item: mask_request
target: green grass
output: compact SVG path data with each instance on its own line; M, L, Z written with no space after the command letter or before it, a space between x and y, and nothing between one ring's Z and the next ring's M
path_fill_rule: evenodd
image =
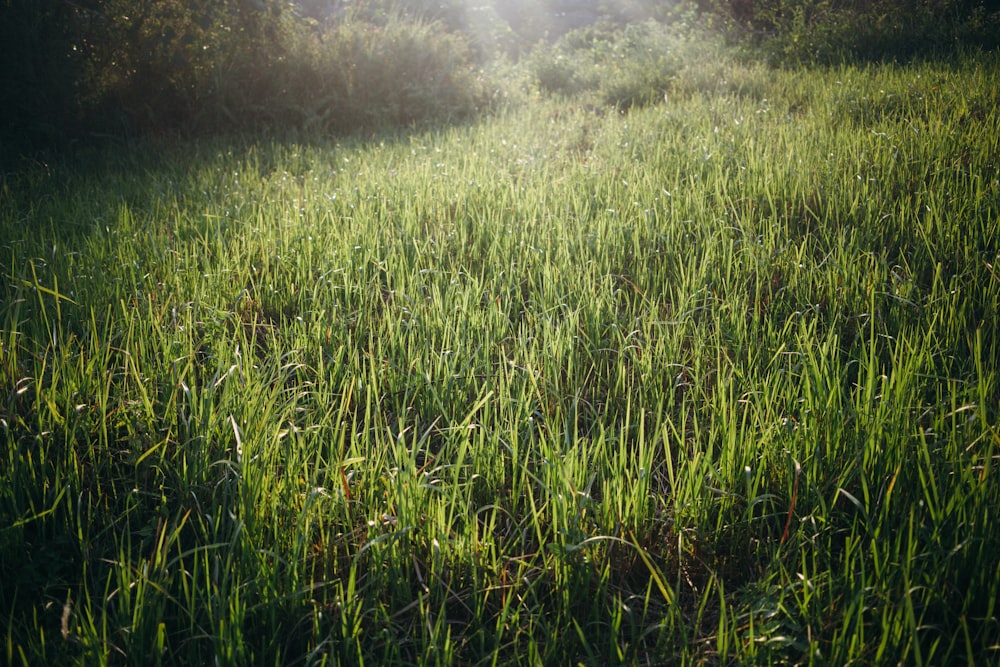
M10 176L0 186L0 470L0 661L9 664L962 664L1000 661L1000 600L998 304L1000 300L1000 70L995 53L947 64L779 72L734 64L685 69L662 104L619 115L572 102L538 99L470 125L365 141L221 142L123 149Z

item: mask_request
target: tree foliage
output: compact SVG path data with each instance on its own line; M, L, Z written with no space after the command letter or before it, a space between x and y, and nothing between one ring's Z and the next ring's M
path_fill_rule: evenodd
M996 48L1000 43L1000 3L995 0L698 0L699 7L720 17L729 28L731 37L752 47L755 53L777 63L798 64L885 60L909 60L916 57L952 53L957 48Z
M993 48L1000 46L1000 3L996 0L688 0L672 4L653 0L494 0L493 4L453 0L0 0L5 15L0 25L0 161L8 163L43 146L63 145L99 135L234 132L270 127L348 131L469 115L481 107L487 85L477 68L497 50L521 57L536 43L594 23L617 26L653 20L682 27L690 21L721 28L731 41L749 47L751 53L779 64L829 63L850 60L904 60L966 46Z
M10 79L3 92L4 147L8 157L40 143L53 144L105 133L228 132L306 124L313 128L347 131L466 115L474 111L483 99L474 68L474 54L462 33L465 5L461 2L397 2L390 0L330 4L325 13L314 12L318 6L271 0L6 0L8 19L0 29L0 47Z

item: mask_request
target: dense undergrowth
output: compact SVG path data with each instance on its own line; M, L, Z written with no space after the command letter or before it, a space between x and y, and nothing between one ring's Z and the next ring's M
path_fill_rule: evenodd
M776 71L726 60L677 67L664 97L622 115L592 101L601 84L548 98L522 94L521 103L467 126L378 134L375 138L161 142L86 154L5 177L0 194L0 469L0 655L7 664L255 664L976 663L998 660L998 370L1000 87L996 54L977 54L957 62Z
M996 3L979 0L689 0L671 3L647 0L233 0L6 0L0 31L0 170L9 171L113 138L186 138L266 132L347 135L468 121L510 103L512 81L521 75L506 64L520 61L540 90L559 95L589 95L593 104L624 108L658 102L693 63L717 62L720 40L752 59L778 67L951 58L962 50L997 49L1000 17Z

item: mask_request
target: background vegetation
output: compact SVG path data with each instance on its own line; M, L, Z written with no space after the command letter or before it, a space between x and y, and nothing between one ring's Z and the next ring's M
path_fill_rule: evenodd
M968 48L995 48L1000 30L1000 7L983 0L816 0L703 0L668 4L649 0L498 0L494 2L366 0L362 1L204 0L4 0L4 20L0 26L0 60L5 83L0 89L0 120L3 163L9 168L45 149L61 149L111 136L205 135L265 130L346 133L468 118L509 95L511 73L502 63L531 55L541 88L562 94L600 88L599 101L626 106L661 98L677 68L704 60L704 54L685 50L724 39L752 49L753 57L788 65L877 60L904 60ZM539 42L550 45L568 31L576 33L554 47L534 48Z
M367 4L327 16L315 5L132 3L144 13L109 12L113 3L6 4L24 28L0 49L40 43L16 84L39 95L10 96L19 157L0 180L0 659L4 664L973 664L997 662L1000 599L998 320L1000 301L1000 61L963 26L996 20L985 5L937 3L969 40L950 52L892 50L852 63L851 49L831 49L832 63L792 48L818 21L789 22L780 2L664 8L635 2L565 34L521 34L500 15L457 4ZM248 47L250 35L283 47L272 53ZM77 143L46 155L37 148L75 136ZM857 17L884 6L856 3ZM827 17L849 10L829 2Z
M466 36L459 32L461 14L442 10L438 3L404 3L404 10L391 3L350 3L350 7L316 20L305 8L275 0L210 2L197 0L121 2L114 0L83 2L8 0L9 19L4 24L5 73L12 81L4 111L9 129L4 138L14 150L42 141L52 144L99 134L159 136L165 134L202 135L266 129L301 129L333 132L368 130L417 122L456 120L467 116L487 102L486 90L475 69L475 55Z

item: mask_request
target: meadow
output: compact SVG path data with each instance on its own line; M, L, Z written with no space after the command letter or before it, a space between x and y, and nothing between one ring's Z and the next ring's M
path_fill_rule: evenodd
M1000 62L995 52L943 62L777 70L747 63L690 65L673 80L665 100L623 113L573 97L531 93L465 124L348 137L238 138L120 145L25 169L0 181L0 662L7 664L477 664L983 664L1000 662L1000 483L1000 339Z

